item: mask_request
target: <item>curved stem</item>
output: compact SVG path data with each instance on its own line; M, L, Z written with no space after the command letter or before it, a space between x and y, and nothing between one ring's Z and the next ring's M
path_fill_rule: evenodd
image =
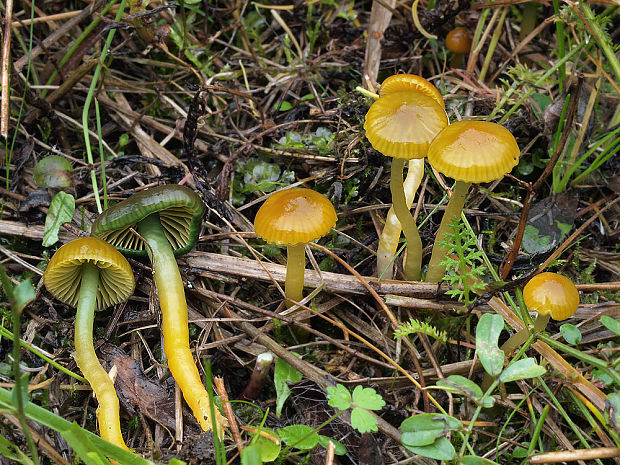
M407 258L403 269L408 280L419 280L421 275L422 245L420 236L415 222L407 205L403 184L403 172L405 160L394 158L392 164L390 186L392 197L394 211L402 227L407 243Z
M467 193L471 183L460 181L456 181L452 195L448 203L438 230L436 236L432 251L431 257L426 278L426 282L437 283L443 279L445 272L445 266L439 264L449 254L449 249L440 245L440 241L442 241L446 232L449 232L451 222L453 218L459 218L462 211Z
M138 231L148 244L147 251L152 263L155 282L158 292L162 314L162 320L164 343L164 350L172 376L178 384L186 401L203 430L207 431L211 430L210 411L209 407L210 401L209 396L203 384L189 346L188 311L182 279L171 247L165 235L157 214L151 214L138 224ZM218 425L223 426L225 422L216 412Z
M78 366L89 383L98 402L97 416L101 437L118 446L128 450L121 433L119 411L119 403L113 383L96 356L93 343L93 328L99 277L99 268L95 265L85 262L82 266L82 274L77 311L75 322L75 339L76 359Z
M377 274L379 278L392 279L393 275L393 264L402 228L394 211L394 207L392 205L387 214L384 228L380 237L377 249ZM408 171L403 186L405 194L407 209L411 208L415 194L420 184L424 174L424 159L411 159L408 164Z
M305 265L305 243L287 246L287 268L285 284L285 296L289 299L299 303L303 298L304 277ZM286 303L287 307L291 307L293 304L287 301Z

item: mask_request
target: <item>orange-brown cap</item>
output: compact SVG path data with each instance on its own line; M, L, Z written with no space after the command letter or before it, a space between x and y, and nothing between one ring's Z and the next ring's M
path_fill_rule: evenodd
M336 212L332 204L325 196L310 189L302 188L293 188L286 190L282 190L271 195L260 208L255 218L255 230L258 236L267 242L282 245L292 245L310 242L323 236L336 224L337 218Z
M434 85L424 78L417 75L409 74L396 74L398 75L393 75L384 80L379 90L379 96L381 97L392 93L404 91L416 91L424 94L434 99L440 106L445 107L445 103L441 94L437 88Z
M446 37L446 45L448 49L455 53L461 54L465 54L469 52L471 47L472 41L471 37L468 30L463 27L456 27L450 31Z
M548 272L544 272L533 277L525 286L523 290L523 296L525 303L529 310L534 311L544 315L550 314L553 319L558 320L563 320L568 318L576 312L579 304L579 293L576 287L569 278L555 273Z
M378 151L387 156L404 159L422 158L426 156L429 145L435 136L449 123L444 108L431 97L420 92L412 91L401 91L387 94L381 97L372 104L366 115L364 127L368 139L373 147Z
M496 123L480 121L458 121L443 129L431 143L428 152L428 160L431 165L440 172L456 180L468 182L487 182L499 179L512 170L518 163L520 150L514 137L507 129Z
M108 243L95 237L83 237L74 240L64 245L54 254L49 263L43 277L46 288L55 298L73 307L77 306L82 273L82 264L87 262L99 268L99 283L96 300L97 304L96 309L100 310L125 301L132 295L135 285L134 276L130 265L123 255Z

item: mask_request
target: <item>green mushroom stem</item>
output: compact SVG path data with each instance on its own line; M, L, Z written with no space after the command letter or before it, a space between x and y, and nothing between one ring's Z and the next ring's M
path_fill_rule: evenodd
M403 184L404 159L394 158L392 162L390 186L392 197L394 211L400 223L407 242L407 258L404 267L404 272L407 279L416 281L420 279L421 275L422 247L421 239L414 219L407 204Z
M401 225L394 211L394 207L391 206L386 216L385 225L380 237L377 249L377 276L386 279L392 279L393 273L393 263L402 229ZM408 171L403 186L405 194L407 209L411 208L415 194L421 182L424 172L424 159L411 159L408 164Z
M90 263L83 263L82 268L82 274L75 323L75 356L78 366L89 383L99 404L97 411L100 433L103 438L128 450L121 433L119 411L119 403L113 383L108 374L101 365L96 355L93 344L93 329L99 278L99 267Z
M211 429L208 391L204 387L190 349L189 344L188 312L183 283L172 248L166 237L157 213L153 213L142 220L138 224L138 231L148 245L147 252L152 263L155 282L158 292L162 314L162 320L164 343L164 352L166 356L171 374L178 384L186 401L202 428L206 431ZM221 422L217 421L219 427Z
M289 299L296 302L300 302L303 298L305 263L305 243L299 243L301 244L287 245L287 267L285 283L285 296ZM287 307L291 307L293 305L291 302L287 302Z
M443 216L438 230L436 234L435 241L433 245L431 257L426 278L426 282L437 283L443 279L445 273L446 267L440 263L449 254L449 249L439 243L444 240L445 234L450 231L450 224L454 218L459 218L461 214L469 188L472 183L461 181L456 181L455 186Z

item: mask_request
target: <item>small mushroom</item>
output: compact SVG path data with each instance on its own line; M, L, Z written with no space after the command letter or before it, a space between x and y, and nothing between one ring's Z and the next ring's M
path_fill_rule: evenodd
M336 212L332 204L325 196L310 189L302 188L293 188L279 191L271 195L260 208L256 215L254 224L257 235L267 242L287 246L287 266L285 286L285 295L290 301L298 302L303 299L303 295L305 260L305 244L321 237L328 233L337 221ZM287 306L292 307L293 303L287 302Z
M579 305L579 293L576 287L570 279L562 275L550 272L545 272L537 275L530 279L523 289L523 298L527 308L531 311L536 311L539 315L535 323L535 330L539 332L544 329L549 319L562 320L569 318L575 313Z
M119 403L113 383L96 356L93 343L94 310L100 310L125 301L132 295L135 285L134 277L130 266L125 257L103 240L93 237L82 237L74 240L62 246L51 258L43 277L46 288L55 298L77 309L74 332L75 358L79 368L90 385L99 404L97 415L101 437L128 450L121 433L119 414Z
M418 230L407 203L403 185L403 172L405 160L422 159L426 156L429 145L435 136L449 123L440 94L429 82L427 86L421 84L424 80L418 77L414 78L406 77L402 79L399 75L381 86L381 97L373 103L366 115L364 127L368 140L375 149L387 156L393 157L390 186L394 211L401 225L407 241L407 260L404 266L406 278L413 280L421 279L422 245Z
M211 429L209 394L203 385L189 346L188 311L183 282L174 256L188 252L195 245L200 229L205 206L199 196L187 187L179 185L167 185L144 190L104 211L92 225L92 234L107 241L123 253L139 256L148 256L151 261L162 313L164 348L171 374L178 384L186 401L203 430L207 431ZM225 425L225 419L216 411L218 428Z
M472 40L468 30L464 27L459 26L451 30L446 37L446 46L453 54L451 60L451 66L454 68L462 68L464 55L469 52L471 48Z
M455 186L436 235L429 264L426 281L436 283L442 280L445 273L445 266L439 264L450 251L440 244L453 218L459 218L471 183L488 182L500 179L519 162L519 148L513 135L504 127L496 123L480 121L460 121L452 124L440 132L430 145L428 152L428 161L438 171L456 180Z

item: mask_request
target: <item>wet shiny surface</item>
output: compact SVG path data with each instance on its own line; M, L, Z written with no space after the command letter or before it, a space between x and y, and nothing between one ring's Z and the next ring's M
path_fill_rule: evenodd
M366 116L364 127L368 139L373 147L378 151L387 156L404 159L422 158L426 156L429 145L433 139L448 123L445 111L435 100L427 95L413 91L393 93L380 97L370 108Z
M448 176L457 180L468 182L487 182L501 178L518 164L520 150L513 135L501 125L495 123L478 121L460 121L452 124L440 132L430 145L428 152L428 160L435 169Z
M524 301L529 310L536 311L541 314L550 314L553 319L558 320L563 320L573 315L577 309L579 304L579 293L577 289L570 279L564 276L554 273L546 272L535 276L525 286L523 292Z
M472 43L472 39L467 29L463 27L456 27L449 32L446 37L446 47L454 53L463 54L469 53Z
M335 210L330 201L323 195L310 189L300 188L294 188L272 194L259 209L255 219L255 229L258 236L268 242L283 245L290 245L309 242L325 235L336 224L337 218Z
M445 108L445 104L442 96L438 89L434 85L424 78L420 76L411 74L398 74L389 77L383 81L379 90L380 97L393 93L404 91L415 91L426 95L434 99L440 106Z

